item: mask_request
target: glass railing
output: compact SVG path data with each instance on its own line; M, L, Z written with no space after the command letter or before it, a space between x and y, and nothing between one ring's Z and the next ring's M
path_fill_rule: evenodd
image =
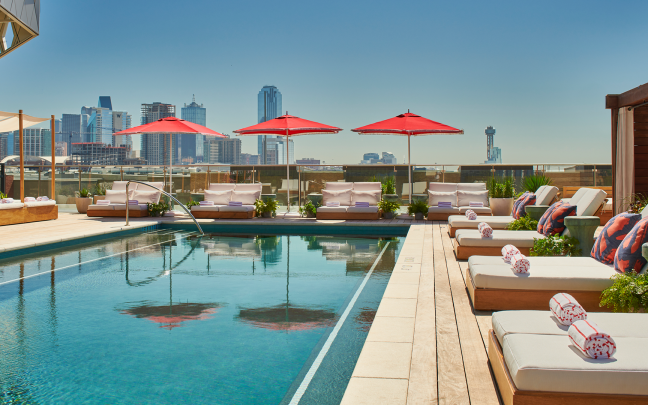
M109 188L114 180L131 180L164 182L165 190L171 190L182 203L202 200L204 191L213 183L262 183L262 194L275 194L281 205L286 206L289 189L292 205L302 205L310 194L319 194L328 182L393 181L401 203L407 203L410 192L408 181L407 165L290 165L290 181L286 180L286 165L202 165L174 166L172 176L166 166L102 166L71 165L56 168L55 195L51 195L50 183L51 175L49 166L25 166L25 196L46 196L56 199L59 204L73 204L76 194L84 188L95 194L103 184ZM523 165L501 164L495 165L412 165L412 194L426 194L430 182L462 183L485 182L494 177L498 178L509 177L514 180L517 192L523 190L525 176L543 175L551 179L554 185L560 189L561 194L573 187L612 186L612 170L610 164L531 164ZM9 197L20 198L20 175L18 166L5 166L4 191Z

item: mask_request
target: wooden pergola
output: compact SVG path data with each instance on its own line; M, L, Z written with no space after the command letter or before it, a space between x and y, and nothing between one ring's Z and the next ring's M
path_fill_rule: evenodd
M647 83L620 94L606 94L606 109L611 109L611 133L613 184L614 214L618 213L620 200L629 196L620 194L618 184L623 180L616 167L630 158L634 169L622 177L632 178L631 189L633 193L648 195L648 83ZM621 139L619 139L619 116L622 109L632 110L632 124L628 123L627 127L632 129L630 134L633 147L623 149L619 147Z

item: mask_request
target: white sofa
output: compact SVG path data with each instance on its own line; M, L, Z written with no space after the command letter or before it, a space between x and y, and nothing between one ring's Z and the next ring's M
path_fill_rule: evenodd
M129 217L144 217L148 216L148 207L147 203L159 203L162 193L154 188L138 183L131 183L129 186L129 197L126 196L126 187L127 181L114 181L111 190L106 190L105 200L111 201L108 205L93 204L88 206L87 216L92 217L126 217L126 200L137 200L139 204L130 204L128 207L129 213ZM149 185L162 189L165 184L162 182L148 182Z
M494 229L507 229L508 225L516 219L511 216L486 216L478 215L476 220L470 220L464 215L451 215L448 219L449 226L448 231L451 237L454 237L457 229L477 229L478 224L481 222L486 222ZM549 206L556 197L559 190L556 186L542 186L535 192L536 198L535 206Z
M23 203L18 200L16 202L10 203L0 204L0 225L8 225L56 219L58 218L58 207L55 200L39 201L27 202Z
M213 201L215 205L209 206L192 206L191 211L195 218L210 219L220 219L224 218L237 219L246 219L253 218L256 214L254 204L256 200L260 199L262 188L262 183L247 183L243 184L229 183L216 183L210 185L209 189L205 190L204 201ZM242 206L229 206L230 201L235 201L242 202Z
M322 206L317 208L316 218L322 220L327 219L344 220L348 219L369 220L376 220L380 218L380 212L377 205L381 198L381 182L327 182L325 188L322 192L323 199ZM336 201L340 203L340 207L327 207L326 202ZM370 207L355 207L355 202L368 202Z
M442 183L430 182L428 188L429 205L428 214L428 220L448 220L449 216L463 214L469 209L475 211L478 215L491 216L492 214L489 204L488 192L485 183ZM447 208L438 206L438 202L451 202L453 207ZM470 207L469 202L481 202L485 205L482 207Z

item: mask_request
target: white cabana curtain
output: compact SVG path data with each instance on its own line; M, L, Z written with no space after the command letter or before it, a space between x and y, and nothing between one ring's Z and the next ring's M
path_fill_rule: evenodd
M8 132L15 131L19 129L19 113L12 113L4 112L0 111L0 132ZM23 127L26 128L40 123L49 120L48 118L38 118L23 114Z
M623 209L624 201L634 193L634 125L633 110L629 110L628 106L619 109L617 129L616 162L615 185L615 191L616 201L614 201L616 208L616 213L620 213Z

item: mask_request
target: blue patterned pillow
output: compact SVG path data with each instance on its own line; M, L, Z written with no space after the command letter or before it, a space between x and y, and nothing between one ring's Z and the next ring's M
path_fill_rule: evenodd
M551 213L547 219L544 225L543 232L542 232L545 236L549 236L559 234L563 232L566 227L564 221L567 216L576 216L577 205L569 205L564 203L555 208Z
M596 240L591 252L591 257L605 264L613 264L616 252L625 237L641 219L641 214L621 213L610 219L601 232Z
M511 214L514 218L517 210L517 208L520 203L529 193L528 191L524 193L514 202Z
M638 222L626 236L621 243L616 252L614 260L614 268L618 271L625 273L636 271L638 274L646 263L646 259L642 255L642 245L648 242L648 218L644 218Z
M526 216L526 206L535 204L536 200L536 196L530 193L518 204L516 212L514 216L515 219L519 219L525 216Z
M540 233L544 233L544 226L546 222L551 215L553 211L554 210L558 207L564 204L566 204L562 201L558 201L550 206L545 212L542 216L538 222L537 232Z

